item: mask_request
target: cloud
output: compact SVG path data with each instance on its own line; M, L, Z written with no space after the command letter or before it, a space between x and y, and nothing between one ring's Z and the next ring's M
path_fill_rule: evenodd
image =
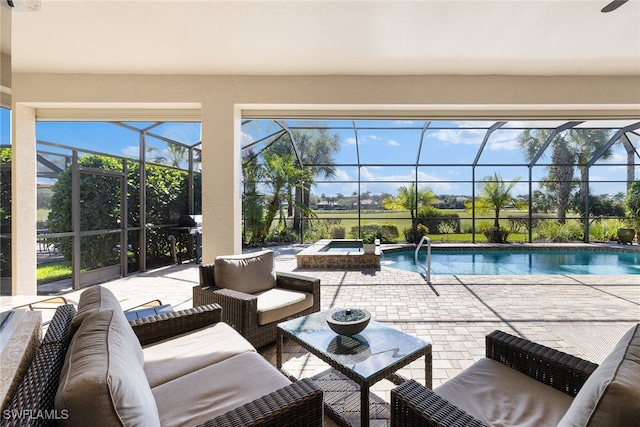
M437 139L443 142L443 143L473 145L479 145L482 141L487 131L480 129L441 129L434 132L428 132L425 134L428 139Z
M137 158L139 158L139 155L140 149L138 145L132 145L134 146L130 146L124 147L121 151L122 155L126 157Z
M389 140L388 143L390 146L399 146L402 145L398 142L394 140Z

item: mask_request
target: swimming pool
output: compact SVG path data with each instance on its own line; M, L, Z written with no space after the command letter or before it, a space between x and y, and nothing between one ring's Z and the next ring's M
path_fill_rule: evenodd
M617 275L634 274L640 274L640 253L597 250L476 250L439 251L432 249L431 260L431 274L482 275L527 275L546 274L551 275L574 274ZM381 264L385 266L416 272L424 272L414 263L414 251L410 250L383 252ZM418 260L426 266L426 251L421 251Z

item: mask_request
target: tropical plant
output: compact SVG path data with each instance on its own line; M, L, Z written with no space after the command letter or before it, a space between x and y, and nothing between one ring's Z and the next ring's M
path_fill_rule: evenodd
M640 180L637 180L629 184L626 197L625 203L626 215L636 228L636 231L640 231Z
M566 216L573 188L577 184L574 180L574 170L577 165L580 171L581 200L580 205L586 206L585 199L588 192L587 165L592 159L595 153L601 152L600 159L609 159L613 153L611 148L602 151L611 138L612 132L607 129L570 129L560 134L552 134L552 129L538 129L534 130L525 130L518 139L518 144L525 153L525 157L530 161L535 158L547 140L551 137L551 166L549 166L548 176L543 180L556 196L558 220L561 224L566 222Z
M492 211L495 216L492 230L483 229L482 231L490 242L505 243L508 233L504 228L501 229L499 221L500 217L500 211L509 206L513 206L517 209L521 209L523 206L511 193L512 189L520 178L516 177L510 182L506 183L496 171L493 176L487 176L481 180L481 186L479 197L475 200L475 204L468 202L465 204L468 211L472 211L473 207L480 212L485 212Z
M415 183L412 183L408 186L400 186L398 196L390 196L383 199L382 204L384 209L393 210L408 210L410 214L412 227L415 231L417 224L416 218L418 213L421 208L428 206L436 200L435 194L428 189L424 189L416 188Z
M283 202L287 201L287 197L296 186L307 187L311 185L313 181L310 171L298 168L292 155L280 155L266 151L262 156L263 162L259 164L255 157L245 161L243 166L245 189L244 207L245 215L245 228L248 228L251 235L249 244L262 244L269 235L272 224L279 212L280 213L279 226L284 227L286 218L281 210ZM308 216L315 217L314 213L303 206L299 206Z
M292 155L300 162L300 167L306 170L311 174L312 178L329 179L335 176L336 172L334 164L336 155L340 147L340 136L336 134L330 134L326 128L316 129L293 129L289 132L284 133L281 138L270 147L269 151L279 155ZM288 196L289 206L288 216L294 216L293 229L299 232L302 219L309 216L307 214L310 210L310 185L297 185L293 187L294 194Z
M0 233L5 234L11 234L11 212L12 206L11 183L11 172L10 168L2 168L0 171ZM3 237L0 241L0 270L2 277L11 277L11 239L4 239ZM2 148L0 151L0 165L11 164L11 148Z

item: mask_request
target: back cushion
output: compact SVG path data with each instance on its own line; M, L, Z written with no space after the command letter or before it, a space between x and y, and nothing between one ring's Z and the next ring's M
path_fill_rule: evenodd
M79 301L76 315L71 323L70 331L72 336L76 332L82 322L87 315L100 310L118 310L122 311L120 304L114 294L108 289L101 286L93 286L86 289L81 295Z
M100 425L119 426L160 426L156 404L142 367L136 353L142 349L134 347L128 333L133 331L124 318L113 311L99 311L86 316L73 338L60 376L60 380L55 398L55 409L61 413L64 409L69 416L58 425L77 426Z
M247 254L228 256L220 256L215 259L214 278L216 286L251 294L268 290L274 288L276 284L276 279L274 259L274 252L269 250Z
M592 373L576 396L569 409L558 425L560 427L576 426L585 427L634 426L640 426L640 323L629 330L597 369Z

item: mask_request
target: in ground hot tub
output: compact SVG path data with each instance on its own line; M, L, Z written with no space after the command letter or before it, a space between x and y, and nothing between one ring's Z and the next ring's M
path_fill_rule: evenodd
M302 251L296 255L297 261L297 268L302 269L344 269L357 270L371 268L380 269L380 249L377 245L374 254L364 254L361 240L344 239L338 240L323 239Z

